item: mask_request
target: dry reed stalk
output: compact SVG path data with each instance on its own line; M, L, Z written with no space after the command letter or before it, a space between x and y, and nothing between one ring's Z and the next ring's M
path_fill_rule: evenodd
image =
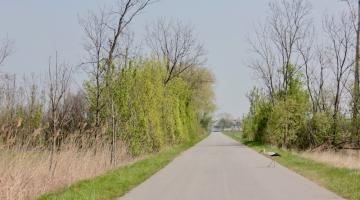
M44 193L53 191L63 187L65 187L76 181L98 176L113 168L110 164L110 151L108 147L97 148L97 153L95 154L93 150L81 151L71 145L56 153L54 160L54 167L49 171L49 160L50 152L38 151L0 150L0 199L9 200L17 199L21 200L26 199L34 199ZM117 151L117 160L118 166L128 164L135 161L127 155L125 148L119 148Z
M302 153L307 158L324 163L329 164L336 167L354 169L360 169L360 151L352 150L346 150L338 152L330 151L309 152Z

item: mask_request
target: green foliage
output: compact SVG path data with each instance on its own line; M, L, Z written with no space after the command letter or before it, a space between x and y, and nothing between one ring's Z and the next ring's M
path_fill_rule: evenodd
M161 63L151 60L133 62L132 67L126 68L119 70L114 69L110 94L105 94L102 101L105 101L111 94L114 100L116 111L117 137L126 144L130 153L134 156L147 153L160 151L164 147L168 145L179 144L189 141L204 130L208 128L211 121L210 115L208 113L212 112L213 105L211 105L213 96L198 92L198 88L201 88L208 92L212 90L211 86L212 82L197 82L187 74L181 77L174 77L168 84L164 84L164 78L166 75L166 70ZM89 81L86 85L87 93L89 97L90 105L95 105L96 88L93 81ZM105 120L109 113L106 103L101 115ZM208 77L207 70L201 69L198 75ZM206 103L199 101L201 95ZM109 129L111 129L106 123L102 125ZM91 113L94 113L94 109L90 109Z
M300 137L303 131L306 124L307 102L299 102L291 98L283 101L276 101L269 119L267 129L266 131L267 135L267 142L280 146L285 147L296 147L298 140L302 137Z
M250 107L250 112L244 117L242 125L243 138L253 141L272 144L281 147L303 149L314 148L324 144L335 145L345 140L350 137L351 129L350 121L342 112L335 115L329 111L315 111L311 112L310 103L310 98L302 80L303 78L301 72L295 70L294 66L289 64L287 81L288 85L287 89L281 88L277 88L272 96L263 94L261 91L255 88L249 93Z
M212 117L209 113L205 113L201 116L200 117L200 122L201 128L202 128L207 131L210 131L212 123Z
M316 112L318 113L314 113L314 114L309 122L309 128L307 132L308 132L309 136L309 144L306 146L315 146L323 144L330 141L331 135L331 125L332 123L330 114L323 112Z
M267 101L265 97L258 89L254 88L250 94L249 95L250 104L251 104L249 116L248 114L243 121L243 128L244 138L261 142L264 142L265 138L265 136L269 118L272 111L272 107L271 103Z
M284 147L300 147L303 145L304 131L305 133L310 108L309 103L309 98L307 93L303 88L303 84L301 81L301 73L295 71L293 66L289 65L288 70L289 74L288 79L288 90L284 91L278 90L274 97L269 97L263 94L256 88L249 94L250 105L251 105L249 114L243 119L243 137L247 139L259 142L265 142Z

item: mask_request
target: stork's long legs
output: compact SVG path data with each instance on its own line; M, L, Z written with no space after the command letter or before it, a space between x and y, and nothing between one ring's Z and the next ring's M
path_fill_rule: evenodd
M271 158L271 162L266 166L270 168L271 166L271 168L275 168L275 164L276 164L274 160L272 159Z

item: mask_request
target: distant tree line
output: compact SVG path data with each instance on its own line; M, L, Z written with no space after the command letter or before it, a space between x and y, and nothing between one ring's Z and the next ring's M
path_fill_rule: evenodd
M249 139L272 144L282 147L303 149L314 148L360 148L360 140L358 116L358 73L359 67L357 35L358 37L358 14L355 10L354 2L346 1L350 9L338 15L328 15L324 16L321 27L315 27L312 15L312 6L308 0L277 0L269 4L270 13L265 22L256 29L255 37L249 40L252 48L252 56L249 65L254 71L261 82L263 87L254 88L248 95L250 102L250 112L243 118L243 136Z
M218 119L213 122L213 131L230 131L228 130L236 131L240 130L241 125L241 121L240 119L236 119L231 116L231 114L227 113L221 113L219 114L218 114L217 118Z
M129 26L138 15L153 2L149 0L122 0L110 9L102 9L89 13L79 20L84 31L85 39L84 49L87 55L79 67L89 74L80 91L73 88L74 71L78 69L60 60L58 54L49 59L49 68L44 80L37 76L26 77L22 80L14 75L2 74L0 89L0 144L2 148L35 149L49 150L53 154L65 147L67 143L73 143L80 149L93 149L95 154L99 146L108 146L111 150L110 161L115 162L117 145L125 145L131 155L136 155L160 151L166 146L180 144L190 140L206 132L210 128L211 118L214 107L212 86L215 80L213 74L205 67L205 52L203 47L197 40L191 27L180 22L165 21L161 19L147 27L146 45L151 51L150 55L141 53L135 45ZM10 40L4 40L0 48L0 65L4 65L6 58L10 55L12 47Z

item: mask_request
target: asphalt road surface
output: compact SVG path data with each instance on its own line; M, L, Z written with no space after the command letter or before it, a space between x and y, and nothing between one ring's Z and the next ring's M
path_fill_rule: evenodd
M316 200L341 199L341 198L312 182L280 165L276 164L275 167L267 167L271 160L260 154L242 145L221 133L213 133L207 138L178 157L166 167L121 198L121 200Z

